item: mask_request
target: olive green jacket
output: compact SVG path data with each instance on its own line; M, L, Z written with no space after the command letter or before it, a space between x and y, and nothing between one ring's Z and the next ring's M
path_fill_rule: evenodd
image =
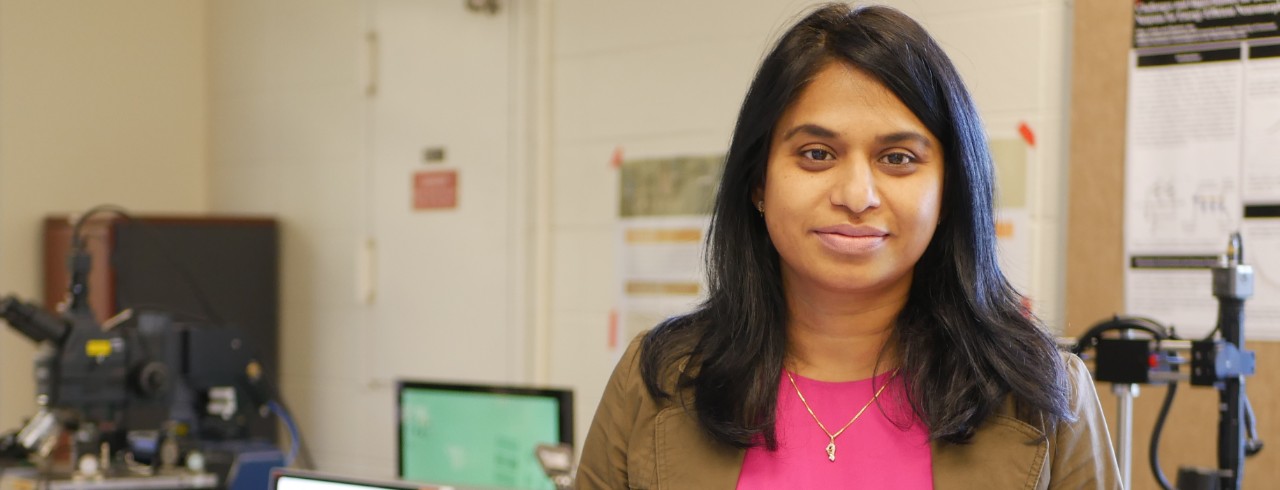
M714 441L698 425L696 417L675 400L654 400L647 391L639 372L639 338L632 341L609 381L586 439L577 476L577 489L734 489L746 452ZM1070 409L1077 420L1061 423L1048 434L1014 416L1013 403L1009 402L977 430L970 444L958 445L934 442L931 450L934 488L939 490L962 489L1120 489L1118 469L1106 425L1090 374L1077 356L1065 355L1071 386Z

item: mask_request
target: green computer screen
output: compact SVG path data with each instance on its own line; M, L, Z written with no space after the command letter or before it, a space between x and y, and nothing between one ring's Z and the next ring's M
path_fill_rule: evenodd
M399 388L399 464L401 479L420 482L514 489L554 489L535 457L535 447L539 444L571 443L572 394L564 390L539 390L523 388L402 382Z

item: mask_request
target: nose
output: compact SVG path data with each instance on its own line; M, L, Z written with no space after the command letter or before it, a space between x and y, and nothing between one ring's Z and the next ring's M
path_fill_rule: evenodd
M854 162L849 165L844 165L843 171L834 173L838 181L833 184L830 202L834 205L844 207L854 214L859 214L880 206L880 197L877 190L872 165L868 162Z

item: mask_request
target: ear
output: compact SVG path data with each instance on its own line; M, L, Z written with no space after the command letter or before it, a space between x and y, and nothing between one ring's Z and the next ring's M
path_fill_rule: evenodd
M756 209L758 203L765 199L765 192L767 184L767 162L766 164L766 168L759 171L759 176L754 180L757 180L752 189L750 195L750 202L748 203L752 209Z

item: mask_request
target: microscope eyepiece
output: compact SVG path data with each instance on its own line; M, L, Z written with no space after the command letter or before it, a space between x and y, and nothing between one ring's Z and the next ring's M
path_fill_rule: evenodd
M65 321L44 310L37 305L25 303L11 295L0 299L0 317L25 336L37 343L47 341L60 342L67 334L69 327Z

